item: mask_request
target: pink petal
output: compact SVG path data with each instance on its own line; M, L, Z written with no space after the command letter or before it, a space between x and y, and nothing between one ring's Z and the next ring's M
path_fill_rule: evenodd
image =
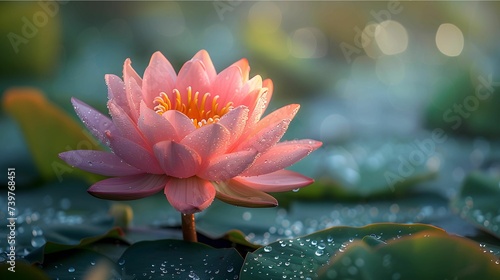
M274 111L268 115L258 122L254 128L256 132L257 132L278 122L282 120L286 119L291 121L294 117L298 111L300 107L300 105L296 104L291 104L280 108Z
M195 60L193 61L189 61L183 66L179 72L175 88L178 89L181 94L183 103L187 103L187 88L191 87L193 93L198 92L202 95L208 92L211 92L211 83L204 66L200 60Z
M170 141L162 141L153 146L154 152L159 163L167 175L178 178L187 178L195 175L199 169L201 160L197 153L190 148L184 145Z
M155 52L152 57L148 66L145 71L144 76L142 90L143 98L147 106L152 109L155 106L153 102L154 98L160 95L161 92L170 93L173 91L175 85L176 73L169 61L159 52Z
M114 123L120 135L142 146L146 146L145 140L142 134L138 129L137 125L135 123L125 111L120 107L116 105L113 101L108 101L108 107Z
M213 86L212 94L220 96L218 102L221 106L225 106L229 102L233 101L235 96L240 96L240 90L243 84L243 80L241 70L238 66L231 66L221 72L217 77Z
M291 120L286 119L277 122L259 131L250 137L240 143L235 150L241 150L254 149L261 153L263 153L268 150L271 146L275 145L282 137L286 131Z
M266 100L265 105L266 105L264 109L265 110L269 104L271 100L273 93L274 87L273 83L271 79L267 79L263 81L263 88L267 88Z
M238 181L238 182L251 188L266 192L278 192L289 191L295 189L306 186L314 182L314 180L299 173L287 170L280 170L272 173L257 176L249 177L237 177L232 180Z
M255 94L256 97L254 103L249 102L245 100L245 104L249 104L250 113L249 117L248 124L251 127L259 121L261 117L268 105L267 90L268 89L262 88L256 93L258 94L252 93L249 94Z
M209 165L203 170L198 174L198 176L207 180L212 181L225 181L239 175L253 163L257 155L257 151L253 150L247 151L241 151L229 154L224 154L217 157L210 161Z
M141 112L138 123L138 127L147 140L151 146L157 143L162 141L169 140L180 141L180 139L177 135L176 131L173 125L165 118L161 116L151 109L146 106L144 102L141 102Z
M255 176L269 173L283 169L297 162L321 146L323 143L313 140L306 139L302 140L298 140L282 142L277 144L264 153L259 156L252 166L242 173L242 176Z
M85 103L75 98L72 98L71 101L77 114L82 121L91 133L102 143L109 146L109 141L105 135L105 131L108 130L112 132L116 131L115 126L111 119L93 108Z
M117 135L113 135L110 133L106 134L110 142L110 146L114 153L119 157L129 164L147 173L158 174L162 174L164 173L158 162L152 152L148 150L142 146L123 137Z
M183 144L190 147L198 153L203 162L208 162L212 156L216 156L223 153L227 148L229 142L230 134L228 130L223 126L217 123L213 124L209 124L197 129L193 132L186 136L181 142Z
M155 194L163 189L168 180L168 177L164 175L158 175L143 174L139 175L136 175L106 179L98 182L91 186L88 190L89 193L94 196L99 198L115 200L130 200L142 198Z
M89 172L107 176L119 176L134 175L144 173L144 172L127 164L120 158L113 153L94 150L74 150L72 151L64 152L59 154L60 158L70 165Z
M230 133L230 145L234 143L242 134L247 122L249 109L244 106L240 106L233 109L220 118L218 124L223 125Z
M200 60L204 68L211 83L214 81L217 75L216 71L209 55L207 51L203 50L198 51L192 59L193 60Z
M251 207L255 208L262 207L273 207L279 205L276 199L270 195L263 192L246 186L234 180L231 180L227 182L215 182L213 183L217 191L216 197L221 200L227 203L238 206Z
M123 81L118 76L110 74L106 74L105 76L105 80L108 88L108 100L112 100L119 106L123 108L128 108L128 101L126 97L125 89L125 85Z
M244 105L248 107L253 111L257 101L260 92L262 88L262 79L258 74L244 84L241 89L241 93L239 96L235 96L233 101L235 106Z
M178 211L185 214L191 214L202 211L208 207L213 202L215 195L215 189L211 183L197 177L192 177L184 179L179 179L170 177L170 178L165 187L164 192L170 204Z
M134 79L140 88L141 86L142 88L142 80L141 78L132 67L131 65L131 61L128 57L124 62L123 71L124 83L127 84L130 79Z
M231 65L230 67L232 66L236 66L240 69L242 78L242 82L244 83L248 82L250 69L248 61L246 58L243 58L236 62Z
M246 140L239 145L237 149L240 150L248 149L250 147L256 149L261 153L266 151L270 147L279 141L286 131L290 122L297 112L299 108L299 104L292 104L283 107L273 112L253 126L245 136Z
M127 97L129 106L130 109L128 113L131 119L135 122L136 124L139 117L140 111L140 104L142 100L142 92L141 87L140 87L135 79L129 79L129 80L126 84Z
M182 139L182 138L196 130L196 128L193 123L191 119L190 119L184 114L179 111L175 110L169 110L162 114L162 117L169 121L170 123L174 128L178 138L176 139Z

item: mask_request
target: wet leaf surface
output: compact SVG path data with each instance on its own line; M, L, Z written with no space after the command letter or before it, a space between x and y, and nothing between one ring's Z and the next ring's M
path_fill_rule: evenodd
M322 279L458 279L496 279L500 277L500 269L499 260L490 254L483 252L476 243L464 238L449 235L445 233L433 231L422 231L409 236L379 244L368 243L369 238L353 242L344 253L331 258L330 263L319 269L318 276Z
M437 232L442 233L441 229L432 226L420 224L407 225L399 224L375 224L359 228L339 226L316 232L312 234L292 239L284 239L270 244L259 249L252 253L247 255L242 270L241 279L299 279L316 278L318 275L318 270L329 264L331 258L340 255L356 241L367 237L376 240L376 243L387 243L391 241L423 231Z
M160 240L158 241L145 241L136 243L128 248L118 261L121 273L125 278L140 279L237 279L243 260L241 256L234 249L230 248L216 249L200 243L192 243L179 240Z
M471 174L466 178L458 195L451 202L452 208L464 219L472 223L477 227L494 235L500 239L500 177L477 172Z

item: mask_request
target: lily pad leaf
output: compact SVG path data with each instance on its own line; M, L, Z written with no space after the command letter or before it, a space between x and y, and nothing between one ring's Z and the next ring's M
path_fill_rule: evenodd
M15 266L12 266L8 263L0 263L0 279L18 280L33 279L43 280L47 280L51 279L48 275L39 268L22 261L16 260Z
M382 242L388 242L423 231L434 232L445 232L443 230L429 225L419 224L398 224L384 223L382 224L374 224L360 228L343 226L339 227L334 227L301 237L277 241L261 248L252 253L247 254L242 270L240 279L304 279L317 277L317 270L328 264L331 258L344 252L351 244L357 240L361 240L367 236Z
M44 263L40 266L44 272L48 274L53 279L119 279L120 277L118 266L111 260L104 255L91 250L78 248L79 249L72 249L67 251L48 254L45 255Z
M195 243L178 240L160 240L158 241L144 241L135 243L127 249L119 260L118 264L125 278L130 277L134 279L138 278L143 279L237 279L243 262L242 257L233 248L216 249L200 243Z
M493 177L482 173L477 172L471 174L466 178L458 195L451 203L452 209L459 213L461 217L472 223L476 226L500 238L500 209L499 205L500 197L500 178Z
M329 265L319 269L318 273L319 279L500 279L500 266L498 261L493 255L483 252L478 244L468 239L456 236L451 236L442 232L430 231L424 231L390 241L386 244L370 244L361 240L353 242L343 253L332 258Z
M102 235L90 237L82 238L78 244L64 244L52 242L50 241L46 243L26 256L25 257L26 260L32 263L44 263L44 257L48 254L60 252L73 249L78 248L84 247L101 240L110 238L113 239L117 239L123 241L122 237L123 233L121 229L115 228L106 233ZM84 231L83 236L87 235L84 229L80 228L81 231ZM75 228L71 229L75 231Z
M6 92L3 99L3 107L18 123L23 131L24 137L33 156L36 166L42 177L46 180L57 179L61 182L67 175L82 177L92 182L102 179L103 177L76 169L69 166L58 158L58 154L67 150L86 149L100 149L99 143L84 129L72 118L68 114L45 98L43 94L38 90L34 88L13 88Z
M109 205L107 201L97 199L89 195L86 191L88 184L81 180L73 180L67 179L60 183L48 183L38 188L27 190L20 190L15 193L16 201L15 225L16 229L16 244L17 256L21 258L31 253L30 261L43 261L43 251L38 250L47 243L65 245L71 248L80 244L82 239L100 236L106 236L113 228L113 218L107 214ZM10 234L9 219L1 219L0 224L0 238L6 238ZM7 210L7 200L0 200L0 207ZM9 245L5 242L2 249L6 250Z

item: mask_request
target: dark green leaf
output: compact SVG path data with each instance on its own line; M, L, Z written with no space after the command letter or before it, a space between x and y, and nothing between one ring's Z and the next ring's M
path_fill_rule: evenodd
M21 261L17 260L14 267L7 263L0 263L0 279L19 280L33 279L40 280L47 280L52 279L39 268ZM11 271L14 270L14 272Z
M349 227L335 227L317 232L306 236L285 240L280 240L263 247L247 255L242 270L241 279L300 279L308 277L313 278L317 276L318 269L328 264L331 258L344 252L350 245L354 241L364 239L367 235L383 242L387 242L422 231L439 232L444 232L440 229L429 225L417 224L408 225L402 224L375 224L359 228Z
M239 254L233 248L223 249L217 249L198 243L192 243L179 240L162 240L158 241L146 241L135 243L126 250L118 262L124 276L129 277L144 279L234 279L238 276L243 260Z
M72 249L67 251L48 254L45 255L45 259L41 269L53 279L116 279L120 276L118 266L104 255L85 249Z
M371 244L361 241L357 241L350 245L343 254L339 254L330 260L330 264L319 269L319 278L324 279L500 279L500 268L499 261L492 255L483 252L478 244L465 238L450 235L437 231L424 231L395 240L391 240L386 244Z
M468 176L464 182L461 190L456 198L451 203L452 208L459 212L461 217L469 221L478 227L500 238L500 208L499 204L500 198L500 179L480 173L473 173Z

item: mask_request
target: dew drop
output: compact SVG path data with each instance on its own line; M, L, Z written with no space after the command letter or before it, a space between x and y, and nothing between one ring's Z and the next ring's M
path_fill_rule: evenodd
M68 273L69 272L71 273L75 271L75 268L73 267L69 267L68 269Z
M45 244L46 242L45 238L42 236L37 236L33 237L31 241L31 245L36 248L38 248Z
M253 215L249 212L247 211L245 212L244 212L242 216L243 220L247 221L251 220L252 216Z
M318 256L322 256L324 253L323 249L318 249L315 251L315 255Z
M227 267L227 272L231 272L235 269L231 266Z
M270 246L265 246L264 248L264 252L271 252L272 251L272 247Z

